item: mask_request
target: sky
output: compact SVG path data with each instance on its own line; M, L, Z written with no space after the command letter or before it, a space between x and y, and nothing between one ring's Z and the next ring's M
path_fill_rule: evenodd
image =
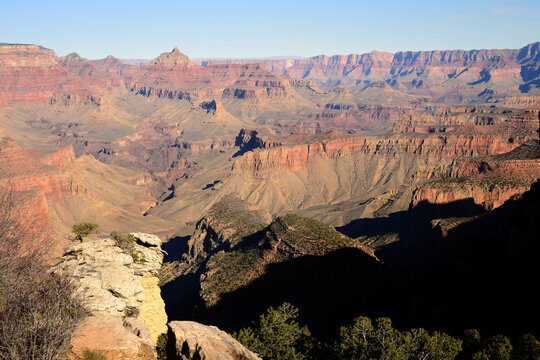
M249 58L279 56L304 56L363 53L375 50L393 52L405 50L520 48L529 43L540 41L540 1L503 0L477 1L472 0L430 1L372 1L310 0L220 1L122 0L50 1L0 0L0 42L37 44L54 50L59 56L74 52L86 58L97 59L111 55L126 59L150 59L177 46L183 52L193 58Z

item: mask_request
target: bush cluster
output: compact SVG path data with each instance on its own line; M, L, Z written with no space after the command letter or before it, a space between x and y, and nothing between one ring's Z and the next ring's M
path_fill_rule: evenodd
M271 307L250 326L233 333L234 337L246 347L268 360L331 359L356 360L450 360L456 359L477 360L540 360L540 342L530 333L519 338L514 347L506 336L496 335L483 341L477 329L466 330L462 340L441 332L429 332L422 328L400 331L394 328L389 318L378 318L373 321L367 317L361 316L354 319L352 323L341 328L336 340L329 343L323 343L312 337L307 327L302 327L296 320L299 310L287 302L276 308Z
M72 231L75 235L75 239L82 241L83 239L84 238L93 233L97 233L98 231L98 225L94 223L88 222L84 222L77 224L73 225L72 230Z
M130 255L133 259L134 263L141 263L144 261L139 254L136 249L136 241L134 237L130 234L125 235L114 231L110 233L111 237L116 240L117 246L121 248L126 254Z

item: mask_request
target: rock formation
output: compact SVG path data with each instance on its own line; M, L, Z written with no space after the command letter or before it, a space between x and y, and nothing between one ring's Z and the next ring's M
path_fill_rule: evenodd
M174 321L168 324L170 329L169 334L172 339L171 341L174 345L174 352L175 358L186 360L193 360L197 359L206 360L262 360L257 355L247 349L231 336L223 331L214 326L208 326L189 321Z
M270 223L266 223L256 211L246 209L242 201L232 198L226 198L215 204L205 216L198 222L195 230L188 243L188 249L181 262L169 264L160 275L163 283L167 283L164 288L164 299L174 299L175 295L171 291L175 278L188 277L192 274L200 274L200 297L206 309L218 303L221 297L242 287L264 275L269 265L304 256L323 256L334 251L346 248L355 248L369 256L373 256L373 252L349 238L339 233L332 227L314 220L293 215L274 218ZM180 305L169 302L170 309L176 316L178 311L189 311Z
M67 104L86 103L99 104L112 87L118 87L121 83L120 78L101 71L87 60L74 53L58 59L54 51L35 45L7 44L0 44L0 105L16 102L60 103Z
M406 93L433 96L451 103L460 103L475 101L475 97L486 89L494 89L516 94L522 91L527 92L538 85L538 66L539 46L537 42L515 50L454 50L412 51L398 52L394 54L375 51L371 53L327 56L322 55L304 59L264 60L256 60L275 73L287 75L293 77L315 80L322 88L329 88L339 84L351 89L361 90L377 82L386 82L395 90L405 91ZM242 60L214 59L201 62L206 66L226 63L231 64L241 62L246 63L250 60Z
M156 65L171 66L191 66L192 62L190 58L185 55L186 54L181 53L177 46L171 52L167 52L163 53L152 61L151 63Z
M346 274L359 284L367 283L376 295L392 285L401 291L410 291L378 271L386 266L374 256L374 250L388 261L413 263L418 259L407 239L419 231L422 239L455 239L452 230L476 219L469 213L440 218L431 216L437 211L466 203L478 217L485 212L500 213L527 192L540 174L539 149L537 139L539 104L539 46L537 42L518 50L425 51L321 56L305 59L194 62L176 48L141 66L128 65L111 56L100 60L88 60L74 53L59 57L51 50L36 45L0 44L0 187L14 190L27 218L35 218L41 232L53 235L62 250L72 225L92 218L104 232L137 229L173 239L193 233L161 271L160 239L139 233L122 240L94 236L71 247L55 270L75 278L81 294L85 294L91 314L74 338L74 350L80 352L85 346L107 350L112 358L153 358L155 337L167 330L157 275L170 305L180 303L192 295L186 308L170 308L191 316L255 303L250 312L238 313L246 321L304 285L296 295L308 303L320 295L319 284L309 282L315 272L332 294L351 289ZM186 324L177 326L178 357L212 357L199 344L213 352L222 346L236 348L229 338L212 342L217 330ZM452 297L415 303L414 311L425 308L441 313L435 306ZM433 210L431 215L418 220L407 208ZM325 222L346 231L358 223L360 230L346 238ZM272 285L271 301L250 295L265 292L267 283ZM353 293L351 313L366 294ZM345 298L328 301L332 309L340 308ZM405 243L408 256L391 253ZM181 333L186 329L203 334L195 339ZM316 319L319 309L308 306L308 317ZM409 234L402 225L410 219L415 226ZM340 322L330 314L323 321ZM386 298L394 301L399 291ZM100 334L107 327L110 337ZM377 307L379 298L368 304Z
M129 236L117 235L117 239L93 237L80 243L74 244L68 249L58 264L51 270L55 273L65 275L74 280L78 292L82 297L91 316L83 323L74 335L72 352L76 355L86 348L107 352L114 359L155 359L154 345L159 335L166 332L167 315L161 298L156 276L163 262L163 252L160 247L162 241L155 235L134 233Z

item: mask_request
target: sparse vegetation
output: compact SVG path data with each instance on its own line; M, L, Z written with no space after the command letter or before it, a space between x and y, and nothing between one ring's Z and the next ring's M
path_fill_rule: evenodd
M114 231L110 233L111 237L116 240L117 246L121 248L126 254L130 255L133 259L134 263L141 263L144 261L139 254L136 249L136 241L134 237L130 234L125 235Z
M362 247L358 242L349 238L338 232L332 227L319 221L291 214L276 218L262 232L258 226L249 228L252 230L242 233L249 233L235 241L235 246L218 251L208 257L205 267L212 276L207 276L201 284L201 297L210 304L218 300L221 295L232 291L246 284L252 279L253 274L264 273L264 267L270 263L276 263L299 256L308 255L320 256L342 248L351 247ZM248 212L241 217L245 220L248 216ZM248 229L247 225L240 228Z
M341 328L339 338L334 347L335 351L340 359L368 360L373 359L392 359L401 360L428 359L449 360L454 359L461 350L462 341L440 332L429 333L421 328L408 331L399 331L393 328L390 318L377 318L374 323L369 318L361 316L355 319L352 324Z
M82 241L84 238L93 233L97 233L99 225L94 223L88 222L83 222L72 226L72 231L75 235L75 239Z
M533 335L527 334L519 338L514 348L507 337L500 335L493 336L483 341L478 331L473 329L465 331L463 340L451 336L445 333L435 331L431 333L421 328L401 331L394 328L390 318L379 318L373 321L369 317L362 316L355 318L351 324L342 327L335 341L325 344L312 337L307 327L302 327L296 320L299 310L289 303L284 303L276 308L271 307L249 327L242 329L232 334L238 341L267 360L290 359L308 359L375 360L451 360L455 359L472 360L538 360L540 353L540 344Z
M300 326L296 320L298 316L298 309L289 303L284 303L276 308L271 307L250 327L244 328L232 335L242 344L266 359L297 360L308 359L312 340L311 335L307 327Z
M82 353L82 356L81 360L106 360L108 359L106 355L101 351L98 350L84 349Z
M21 219L27 218L20 209L11 192L0 192L0 360L24 360L29 359L56 360L65 354L68 350L72 334L79 323L86 315L81 299L75 294L73 284L63 277L48 273L45 266L50 245L46 237L40 238L42 234L35 229L31 221L22 223Z
M164 333L163 333L158 336L156 343L156 348L157 356L158 360L166 360L167 358L167 352L168 334Z

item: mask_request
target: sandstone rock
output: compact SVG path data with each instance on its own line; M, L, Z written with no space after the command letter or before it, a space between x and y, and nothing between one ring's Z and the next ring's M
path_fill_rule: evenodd
M152 234L136 233L131 233L130 235L134 236L136 240L140 242L145 245L156 246L161 246L162 242L160 238L157 236Z
M82 352L87 349L100 352L106 356L108 360L154 360L157 356L153 342L150 338L149 334L145 327L141 322L133 321L124 323L121 317L104 315L102 316L93 316L86 319L78 328L73 336L72 343L72 351L68 358L73 359L82 359Z
M145 343L152 345L160 334L166 332L167 316L165 312L165 304L161 298L156 275L163 263L163 252L160 247L161 240L155 235L135 233L140 242L134 242L132 253L137 255L135 261L131 254L127 254L118 246L116 240L108 238L89 238L83 242L74 244L69 248L60 261L51 271L73 278L77 287L76 291L81 294L91 315L84 330L95 336L110 337L106 327L101 329L101 333L93 334L99 328L98 324L104 322L112 324L112 344L103 339L113 355L119 359L138 358L133 355L138 347L128 342L138 339L127 337L129 352L116 348L115 339L121 339L122 333L115 325L123 319L132 323L132 327L137 329L136 334L147 333L143 338ZM85 347L92 348L93 341ZM80 338L80 343L84 344L84 338Z
M228 334L214 326L208 326L189 321L174 321L169 324L170 331L169 335L175 346L175 355L184 360L198 359L203 360L260 360L261 358L246 348Z

